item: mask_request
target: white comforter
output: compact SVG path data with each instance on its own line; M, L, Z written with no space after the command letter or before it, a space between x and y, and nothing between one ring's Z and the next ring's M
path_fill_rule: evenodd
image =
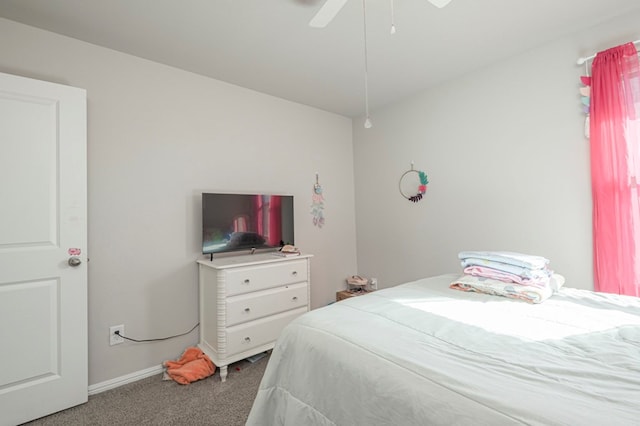
M290 324L281 335L273 352L248 420L247 425L398 425L636 425L640 424L640 299L600 294L566 287L542 304L534 305L520 301L482 294L461 292L447 288L458 274L425 279L350 299L307 313Z

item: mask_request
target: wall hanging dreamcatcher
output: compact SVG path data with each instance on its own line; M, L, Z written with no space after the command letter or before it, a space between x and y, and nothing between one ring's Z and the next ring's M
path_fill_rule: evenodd
M324 212L323 214L324 206L324 202L323 191L322 187L319 183L318 173L316 173L316 182L313 187L311 213L313 217L313 224L319 228L321 228L325 223Z
M416 203L422 199L427 190L428 178L426 173L420 170L415 170L413 162L412 161L410 170L408 170L401 175L399 182L399 191L402 196L412 202Z

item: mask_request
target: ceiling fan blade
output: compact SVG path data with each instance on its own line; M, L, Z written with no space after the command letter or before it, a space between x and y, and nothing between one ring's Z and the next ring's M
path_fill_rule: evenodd
M327 26L334 18L337 14L343 7L347 0L327 0L317 13L312 19L309 24L311 27L318 28L323 28Z
M449 4L451 0L429 0L433 5L439 8L442 8Z

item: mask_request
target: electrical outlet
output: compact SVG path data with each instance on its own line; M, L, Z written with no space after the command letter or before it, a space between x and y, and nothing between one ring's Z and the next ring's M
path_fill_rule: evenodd
M109 339L110 346L116 345L119 344L124 343L124 338L121 337L121 335L124 335L124 325L118 325L116 326L111 326L109 329ZM120 332L120 335L116 334L116 332Z
M372 278L369 280L369 284L370 290L377 290L378 288L378 283L377 278Z

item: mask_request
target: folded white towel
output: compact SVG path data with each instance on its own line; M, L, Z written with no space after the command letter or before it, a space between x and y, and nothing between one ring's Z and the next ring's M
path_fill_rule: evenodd
M459 259L463 260L467 258L474 258L503 263L516 266L533 269L545 269L549 263L549 260L543 257L513 252L501 251L463 251L458 254Z

